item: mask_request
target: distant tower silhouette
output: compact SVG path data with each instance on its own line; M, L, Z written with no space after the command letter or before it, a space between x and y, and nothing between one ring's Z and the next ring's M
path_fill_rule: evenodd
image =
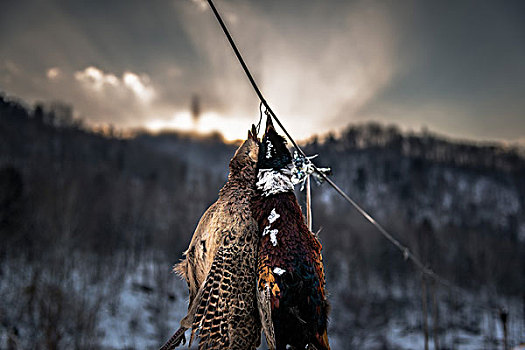
M192 116L194 123L197 123L199 119L201 112L200 98L199 97L197 94L193 94L191 100L191 104L190 108Z

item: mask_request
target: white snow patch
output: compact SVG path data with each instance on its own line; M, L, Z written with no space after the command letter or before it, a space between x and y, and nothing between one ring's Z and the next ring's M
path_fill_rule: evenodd
M262 236L266 236L269 232L270 230L270 226L267 226L263 229Z
M257 188L262 191L265 196L292 191L293 191L294 187L290 176L282 173L282 172L272 169L260 169L258 175L258 180L256 184Z
M277 220L280 216L276 211L274 207L268 217L268 220L270 224L271 224Z
M275 267L273 270L274 273L280 276L284 273L287 271L283 269L282 269L279 267Z
M267 159L271 158L271 151L273 147L273 145L270 140L267 140L266 143L267 144L266 157Z
M447 210L449 210L452 206L453 202L453 198L451 194L452 193L446 192L443 194L442 201L442 207Z
M273 245L273 246L277 246L277 238L276 238L278 231L277 229L272 229L274 230L270 230L270 238Z
M274 246L278 245L277 244L277 240L276 235L278 234L278 230L276 229L270 229L270 226L266 226L263 231L262 236L267 236L265 235L270 234L270 238L273 245Z

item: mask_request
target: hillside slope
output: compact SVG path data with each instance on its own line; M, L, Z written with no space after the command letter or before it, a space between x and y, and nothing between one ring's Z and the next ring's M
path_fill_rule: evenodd
M177 316L183 314L184 285L170 274L170 266L180 258L202 213L215 198L226 177L228 161L236 148L217 135L204 136L175 133L152 135L142 132L124 138L115 131L93 132L57 109L30 108L0 95L0 275L2 287L0 347L14 340L34 339L53 348L77 347L138 348L160 344L176 324ZM465 295L455 295L440 286L437 291L438 318L435 326L443 348L493 348L502 339L496 314L478 311L477 305L496 307L505 306L510 310L511 344L518 344L525 329L525 161L517 150L499 145L479 145L448 140L429 134L403 134L394 127L367 124L349 127L338 136L329 135L303 143L306 154L319 154L315 164L332 167L334 181L441 275L466 289ZM314 226L324 246L328 289L333 307L330 334L334 349L361 348L422 348L421 278L401 254L327 185L313 187ZM133 333L135 338L120 344L116 334ZM79 316L71 325L71 309ZM107 329L119 324L119 330Z

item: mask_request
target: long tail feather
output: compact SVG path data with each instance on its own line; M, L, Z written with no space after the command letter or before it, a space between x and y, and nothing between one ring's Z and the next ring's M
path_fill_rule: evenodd
M204 286L204 292L194 318L192 333L192 340L196 333L200 337L199 345L199 349L218 349L227 347L229 341L227 331L223 334L224 328L227 324L228 320L225 311L225 300L232 296L227 293L227 289L231 288L231 279L227 276L231 276L232 262L230 249L227 247L218 251L211 268Z
M186 341L184 333L188 329L181 326L173 335L159 350L170 350L174 349L182 343L183 345L187 342Z

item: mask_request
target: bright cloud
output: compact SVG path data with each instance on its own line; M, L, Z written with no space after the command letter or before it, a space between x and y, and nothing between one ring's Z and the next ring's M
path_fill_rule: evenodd
M60 75L61 74L61 70L57 67L52 67L47 70L46 75L48 79L53 80L57 79Z
M192 0L193 3L197 4L200 10L203 11L207 9L208 5L207 5L206 1L202 0Z
M91 66L81 71L77 71L74 75L75 79L83 84L87 87L99 91L108 86L119 87L120 83L119 79L115 75L111 74L106 74L101 70L95 67Z
M125 86L131 90L135 95L141 99L146 102L150 102L153 98L155 94L153 87L150 84L150 78L146 75L142 75L140 78L137 74L130 72L124 72L122 80Z
M151 102L156 95L155 90L152 85L149 76L145 74L139 75L135 73L127 71L123 73L122 77L118 78L115 74L105 73L100 69L93 66L89 66L83 70L75 72L74 77L79 82L88 89L100 92L104 90L111 89L119 91L124 94L128 92L132 93L136 98L145 103Z

